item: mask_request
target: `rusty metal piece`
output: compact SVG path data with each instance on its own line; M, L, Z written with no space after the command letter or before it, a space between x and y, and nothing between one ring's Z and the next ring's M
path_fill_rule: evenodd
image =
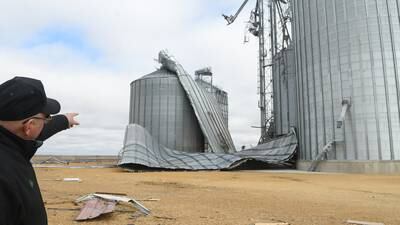
M81 210L80 213L75 220L80 221L92 219L96 218L103 214L110 213L114 211L116 203L116 201L108 201L98 198L94 198L87 201L86 201L84 206Z

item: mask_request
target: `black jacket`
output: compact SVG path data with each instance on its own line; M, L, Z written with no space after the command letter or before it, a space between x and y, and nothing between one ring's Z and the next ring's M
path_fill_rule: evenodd
M68 121L66 117L62 115L54 116L49 123L45 125L37 141L27 141L22 139L8 131L4 127L0 126L0 225L47 225L47 217L44 205L34 170L30 162L30 160L45 139L60 131L68 128Z

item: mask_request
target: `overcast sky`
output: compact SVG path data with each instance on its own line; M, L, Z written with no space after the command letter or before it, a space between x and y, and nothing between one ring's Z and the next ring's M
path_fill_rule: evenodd
M39 151L40 154L101 154L116 155L122 147L125 128L128 122L130 87L130 82L154 71L159 65L155 60L160 50L165 49L178 60L190 74L202 67L211 66L214 73L213 82L228 92L229 98L229 126L232 137L236 146L256 144L259 137L259 130L250 126L259 126L259 115L257 89L257 39L251 37L249 43L243 44L245 24L249 17L249 12L255 5L255 1L249 1L247 6L234 24L227 26L221 14L234 14L244 0L156 0L150 1L128 0L115 0L111 1L99 0L19 0L7 1L0 1L0 83L17 76L27 76L39 79L44 83L47 95L60 101L62 105L62 112L79 112L80 126L60 133L49 139Z

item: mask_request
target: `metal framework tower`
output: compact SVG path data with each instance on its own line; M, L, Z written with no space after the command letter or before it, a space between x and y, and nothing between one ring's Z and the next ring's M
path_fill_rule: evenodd
M258 55L259 60L258 64L259 70L259 100L260 116L260 120L261 134L259 143L265 142L267 138L267 130L268 123L267 116L268 112L267 108L268 106L266 100L266 65L267 53L265 43L264 10L264 1L262 0L257 1L255 17L256 21L259 25L258 31L259 49Z
M281 5L287 5L288 1L282 0L257 0L256 3L255 9L251 11L250 19L247 26L247 31L257 37L259 42L258 55L258 72L259 88L258 86L259 101L258 106L260 110L260 125L261 131L259 143L263 143L274 137L273 101L272 62L273 57L278 53L280 49L284 49L289 45L290 39L289 31L287 27L287 23L289 20L289 7L286 7L286 13ZM233 23L249 0L245 0L235 14L230 16L224 15L223 16L227 21L229 25ZM264 3L267 1L268 10L265 11ZM282 37L282 41L278 41L279 33ZM244 41L247 42L246 36ZM283 29L278 29L279 27Z

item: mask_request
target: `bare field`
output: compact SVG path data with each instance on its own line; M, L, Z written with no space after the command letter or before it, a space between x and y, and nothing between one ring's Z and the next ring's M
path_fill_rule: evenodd
M400 176L338 174L306 173L279 171L260 172L254 171L216 172L211 171L193 172L145 172L133 173L117 168L35 168L42 191L49 219L49 225L89 224L134 225L207 225L248 225L260 222L286 222L292 225L322 225L345 224L347 219L376 222L382 222L386 225L400 225ZM117 211L90 221L80 222L73 221L79 212L79 206L72 203L77 197L94 192L102 192L123 193L138 200L153 212L148 216L132 216L134 209L125 205L117 205ZM65 182L60 180L67 177L79 177L83 182ZM159 201L145 201L150 198L159 199Z

